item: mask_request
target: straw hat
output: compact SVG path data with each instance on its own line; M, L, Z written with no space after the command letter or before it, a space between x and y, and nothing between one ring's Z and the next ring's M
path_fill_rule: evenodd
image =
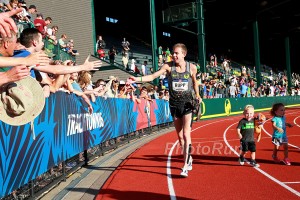
M6 84L0 87L0 120L10 125L16 126L23 125L30 122L32 123L35 118L40 114L44 107L45 103L45 99L42 88L38 82L32 77L28 77L19 81L11 83Z

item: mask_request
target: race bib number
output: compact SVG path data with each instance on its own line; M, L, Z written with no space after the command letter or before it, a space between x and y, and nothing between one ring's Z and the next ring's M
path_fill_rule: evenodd
M186 79L174 79L172 83L172 87L174 91L187 91L188 89L188 80Z

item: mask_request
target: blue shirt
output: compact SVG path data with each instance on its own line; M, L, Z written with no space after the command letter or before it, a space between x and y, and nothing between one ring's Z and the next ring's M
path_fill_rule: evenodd
M248 88L244 83L241 87L241 94L244 94L242 95L246 94Z
M72 86L74 90L80 91L83 92L80 86L77 82L75 82L75 81L71 83Z
M283 129L283 133L281 133L276 129L273 130L273 137L276 138L282 138L286 137L286 118L285 116L281 117L277 117L275 115L272 119L273 124L275 121L275 126L279 128Z
M14 51L14 56L12 57L26 57L30 55L31 53L29 51L25 50L16 50L18 51ZM30 70L31 76L31 77L36 78L35 74L33 69Z

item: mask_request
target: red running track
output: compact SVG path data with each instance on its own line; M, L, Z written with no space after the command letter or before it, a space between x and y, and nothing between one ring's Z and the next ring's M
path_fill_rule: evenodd
M287 121L295 125L291 128L286 129L289 140L289 157L292 162L292 166L287 166L282 163L278 164L274 163L271 156L273 147L271 140L272 129L270 119L264 125L262 139L257 145L256 160L260 164L260 168L255 168L247 164L240 166L238 160L238 152L239 142L236 131L237 122L241 119L242 115L202 121L193 124L192 133L193 149L192 153L194 161L192 170L187 178L181 177L182 157L180 150L177 144L177 137L175 131L166 134L154 140L138 149L127 158L113 173L101 189L96 199L166 199L268 199L285 200L300 199L300 159L299 155L300 143L300 129L299 108L286 109ZM277 153L279 157L283 158L283 150ZM263 112L267 117L271 117L267 112ZM249 158L250 154L246 153L246 158Z

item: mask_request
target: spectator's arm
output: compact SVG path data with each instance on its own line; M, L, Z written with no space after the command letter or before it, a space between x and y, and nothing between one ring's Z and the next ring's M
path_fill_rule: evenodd
M99 66L100 68L102 63L101 61L91 61L93 62L88 61L88 60L90 56L89 55L84 64L80 65L73 66L71 67L63 65L44 65L35 67L35 69L46 73L59 74L67 74L75 72L84 71L98 70Z
M39 53L34 53L28 56L29 57L21 58L4 57L0 57L0 67L15 66L19 65L23 65L30 66L38 64L42 65L49 64L49 60L48 56L44 53L41 53L37 52Z
M29 70L26 66L22 65L23 66L18 66L14 67L9 70L5 72L0 73L0 86L6 83L17 81L27 77L30 75L30 71Z

